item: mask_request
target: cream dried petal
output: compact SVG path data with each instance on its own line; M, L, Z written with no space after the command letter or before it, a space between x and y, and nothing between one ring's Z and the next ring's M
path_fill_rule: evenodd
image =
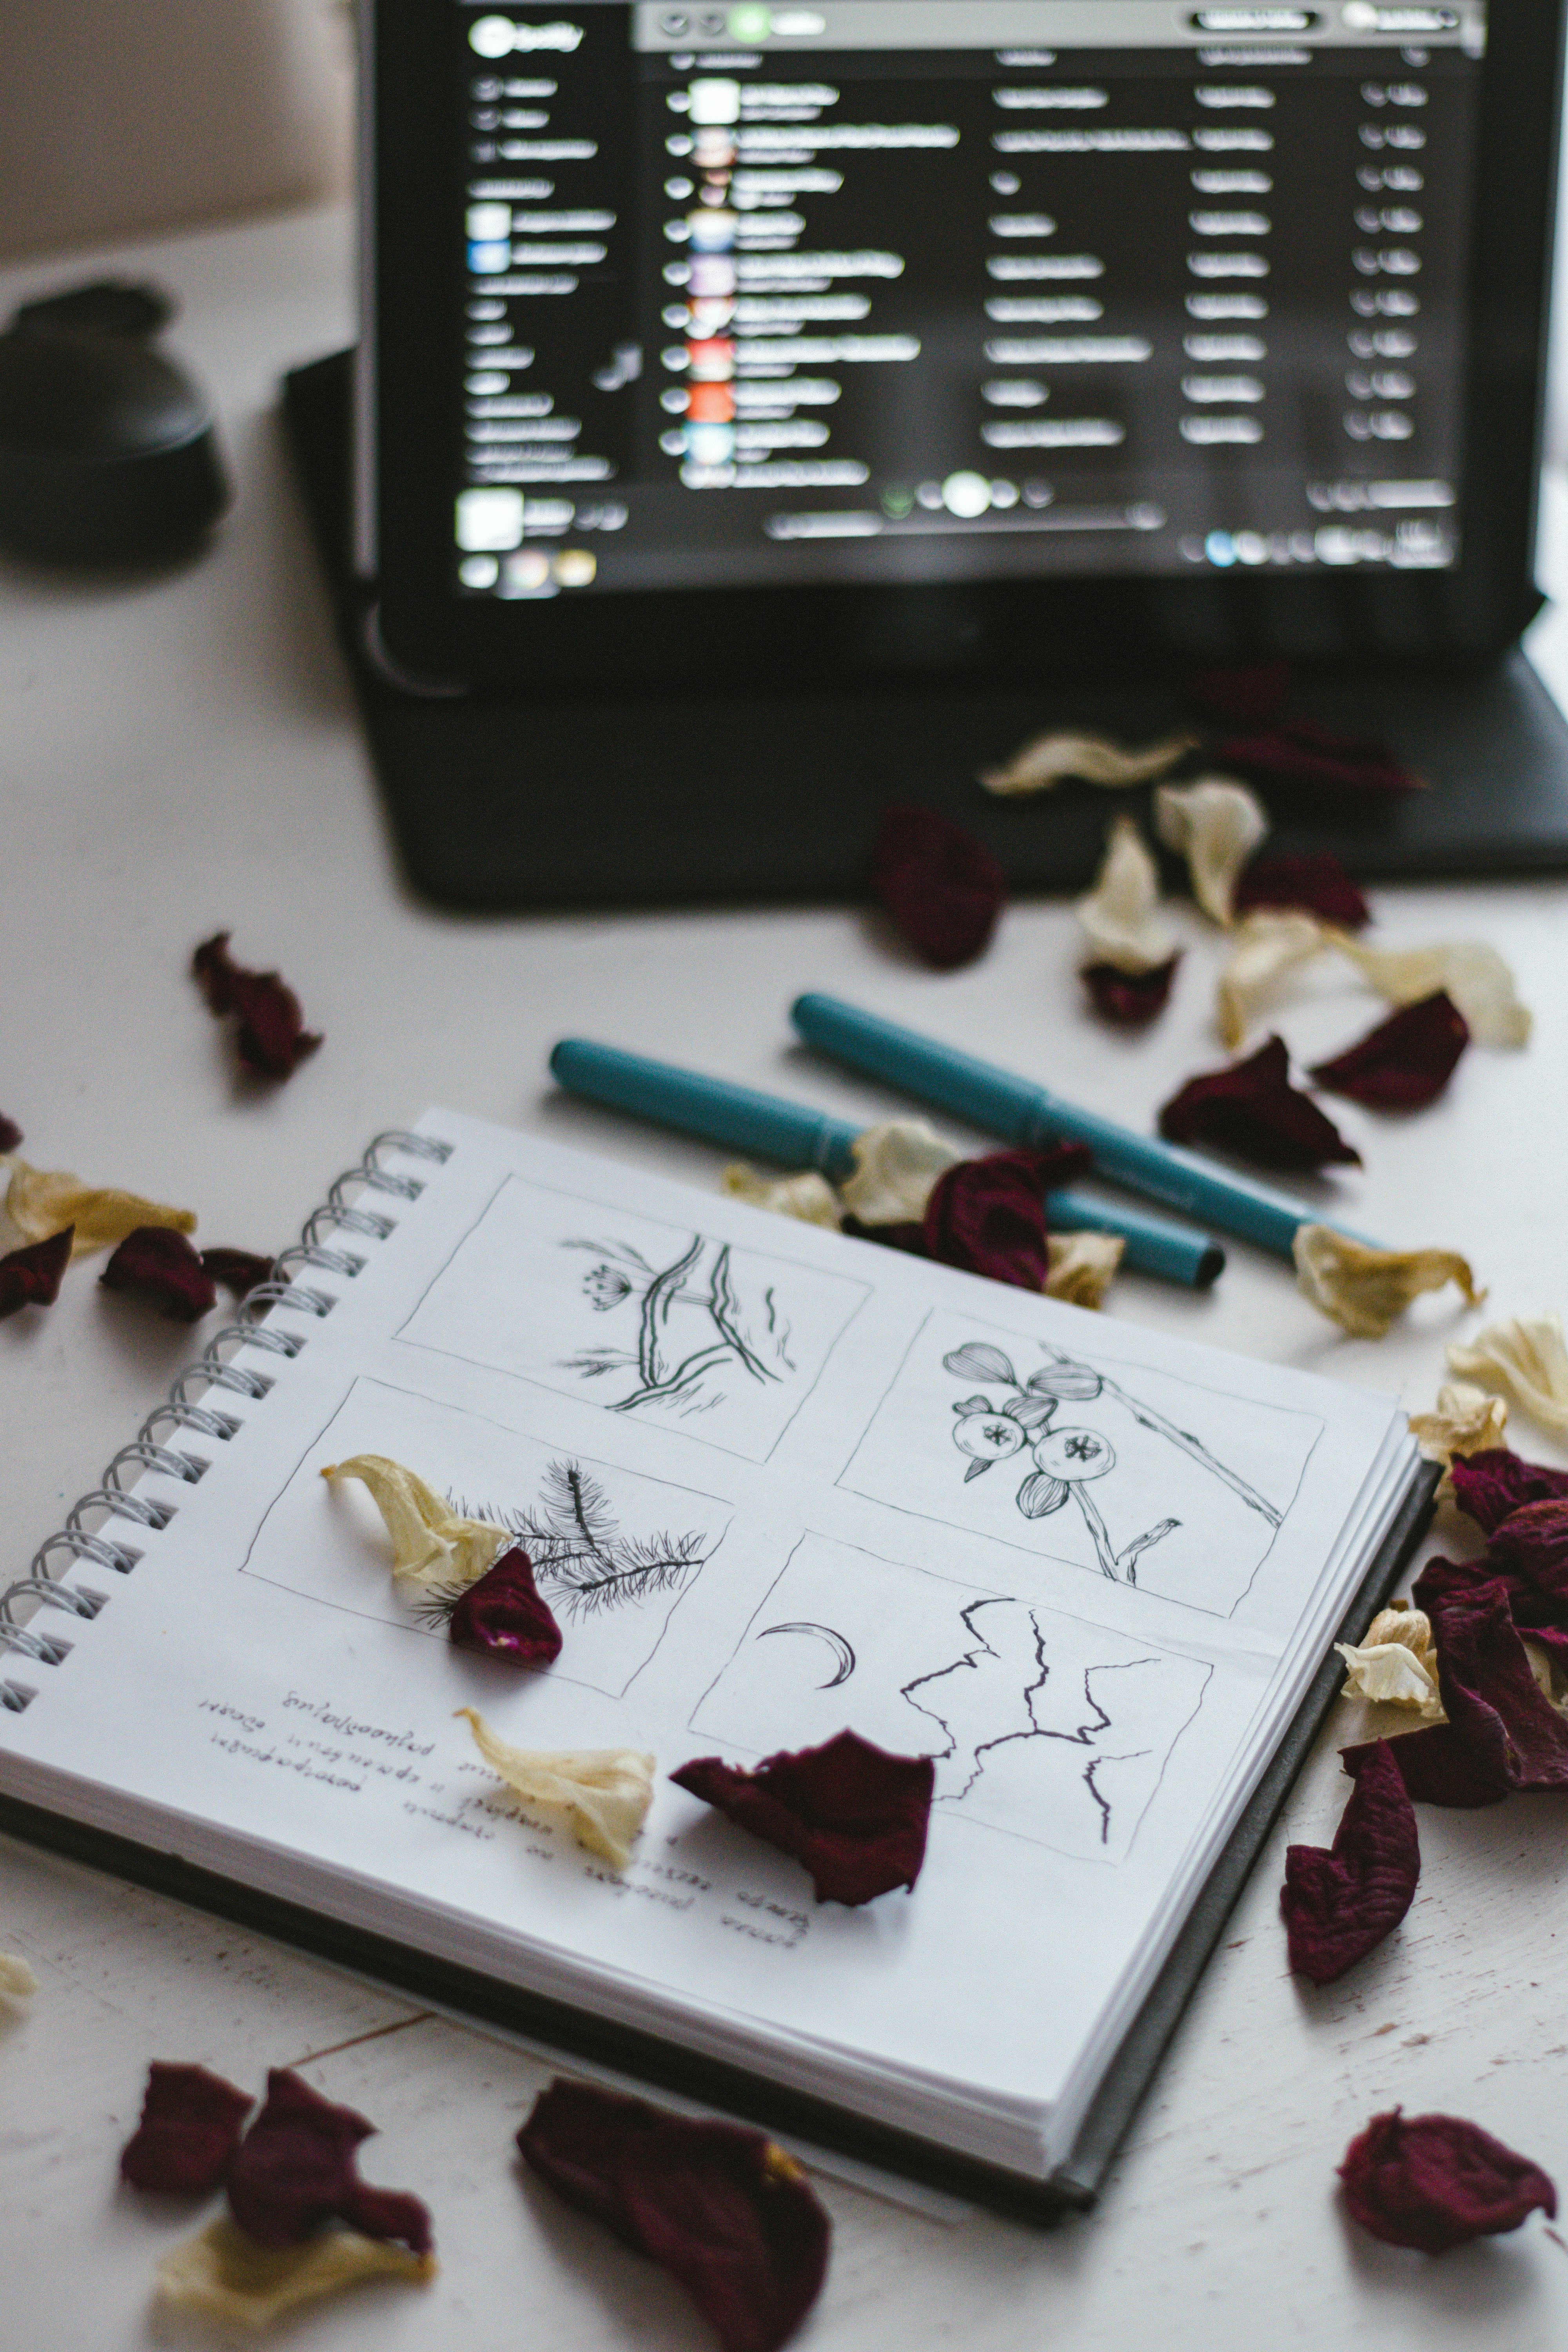
M1397 1643L1412 1651L1427 1666L1436 1672L1436 1650L1430 1617L1402 1599L1387 1605L1375 1615L1364 1637L1366 1644Z
M0 1952L0 1998L7 2001L17 2001L31 1998L38 1990L37 1978L28 1963L18 1956Z
M1373 947L1345 931L1332 930L1331 940L1355 965L1368 983L1396 1005L1408 1005L1444 990L1464 1018L1475 1041L1492 1046L1519 1047L1529 1042L1532 1016L1518 998L1511 969L1495 950L1481 942L1462 942L1404 949Z
M7 1220L26 1244L38 1243L73 1225L72 1260L119 1243L131 1233L148 1225L170 1228L188 1234L198 1222L192 1212L164 1205L118 1189L86 1186L78 1176L63 1171L43 1171L14 1159L5 1202Z
M923 1118L901 1118L881 1122L862 1132L854 1141L855 1171L839 1188L844 1209L867 1226L921 1221L932 1187L942 1174L960 1160L963 1154L943 1140Z
M1160 885L1158 869L1135 820L1121 815L1110 827L1104 856L1091 891L1078 901L1077 912L1089 941L1091 962L1106 963L1129 975L1142 974L1170 962L1175 945L1168 927L1159 919Z
M1254 1020L1274 995L1284 974L1333 943L1324 927L1311 915L1299 911L1259 910L1245 917L1233 929L1233 952L1217 987L1217 1022L1222 1040L1231 1053L1239 1050Z
M1047 1235L1047 1270L1045 1295L1060 1301L1093 1310L1100 1307L1110 1282L1119 1268L1126 1245L1122 1236L1083 1230L1063 1235Z
M1512 1318L1484 1328L1470 1342L1451 1344L1447 1353L1450 1369L1466 1380L1500 1390L1534 1421L1558 1437L1568 1437L1568 1355L1561 1318L1553 1313L1535 1317Z
M1130 749L1105 733L1079 730L1046 731L1025 743L1002 768L981 772L978 780L990 793L1019 797L1051 789L1068 778L1107 788L1128 788L1149 782L1170 772L1201 740L1196 735L1183 730L1137 749Z
M448 1504L413 1472L386 1457L366 1454L324 1468L320 1475L330 1481L356 1477L367 1486L384 1518L394 1547L393 1572L398 1585L417 1590L467 1586L484 1574L513 1538L506 1528L454 1514Z
M830 1186L819 1172L808 1170L778 1179L765 1177L746 1163L737 1162L724 1168L721 1181L723 1191L730 1196L759 1209L837 1231L841 1222L839 1207Z
M1555 1672L1552 1655L1530 1639L1526 1633L1521 1638L1536 1686L1559 1713L1568 1716L1568 1692L1563 1689L1561 1676Z
M652 1801L655 1756L626 1748L557 1752L530 1751L514 1748L498 1738L475 1709L465 1708L455 1711L468 1722L476 1745L492 1769L525 1802L565 1811L578 1843L620 1869L626 1867Z
M1242 871L1269 830L1268 818L1256 795L1242 783L1224 777L1206 777L1186 786L1161 786L1154 794L1154 828L1163 845L1187 859L1193 896L1205 912L1224 928L1231 925L1235 887Z
M1456 1457L1507 1447L1504 1431L1508 1415L1507 1402L1466 1382L1450 1382L1439 1387L1435 1412L1409 1415L1409 1426L1426 1460L1448 1465Z
M350 2230L337 2230L277 2250L260 2246L226 2215L160 2259L156 2274L162 2296L169 2305L220 2321L261 2329L299 2305L369 2281L390 2278L422 2284L437 2274L434 2255L417 2256L402 2246L374 2240Z
M1293 1248L1299 1285L1305 1297L1352 1336L1373 1339L1384 1337L1393 1323L1418 1295L1456 1282L1469 1305L1479 1305L1486 1294L1476 1290L1472 1267L1458 1253L1436 1249L1407 1251L1381 1250L1353 1240L1323 1224L1303 1224L1295 1234Z
M1334 1646L1348 1668L1348 1678L1341 1696L1360 1697L1375 1703L1415 1708L1428 1721L1443 1720L1444 1715L1435 1669L1409 1647L1397 1641L1369 1642L1360 1646L1338 1643Z

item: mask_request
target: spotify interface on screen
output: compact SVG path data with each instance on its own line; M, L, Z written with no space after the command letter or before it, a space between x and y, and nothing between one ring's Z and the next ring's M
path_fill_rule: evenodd
M484 0L449 0L461 147L451 234L464 247L463 347L452 352L453 584L459 594L511 599L655 589L905 584L1079 574L1452 566L1463 529L1462 402L1473 147L1487 23L1479 5L1177 5L1176 0L841 0L723 7L595 0L496 10Z

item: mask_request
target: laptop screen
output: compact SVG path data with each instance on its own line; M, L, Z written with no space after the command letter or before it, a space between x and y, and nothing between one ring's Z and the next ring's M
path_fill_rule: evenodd
M450 588L462 599L542 599L630 591L918 585L1089 576L1446 570L1458 562L1465 521L1466 301L1485 12L1479 5L1183 5L1173 0L849 0L714 6L577 0L555 8L447 0L461 174L446 197L465 278L449 353Z

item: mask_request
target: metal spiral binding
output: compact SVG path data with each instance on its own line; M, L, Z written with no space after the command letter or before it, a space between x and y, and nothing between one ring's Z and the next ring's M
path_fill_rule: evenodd
M141 1556L137 1549L82 1522L99 1510L155 1532L169 1525L176 1507L154 1502L126 1487L124 1477L150 1471L188 1486L198 1482L208 1465L205 1459L163 1442L174 1431L228 1444L243 1429L245 1421L213 1409L208 1394L225 1391L259 1402L273 1385L270 1378L228 1361L224 1348L245 1346L291 1360L306 1340L259 1319L278 1307L321 1320L331 1312L336 1296L294 1280L295 1271L309 1268L352 1280L363 1268L366 1258L325 1238L328 1234L383 1242L395 1230L396 1219L356 1206L343 1196L357 1186L410 1202L421 1196L424 1182L382 1167L378 1155L389 1150L439 1165L451 1157L452 1145L407 1132L391 1129L374 1138L358 1166L337 1178L325 1202L306 1222L300 1243L279 1255L268 1278L251 1289L200 1356L175 1377L165 1400L148 1413L132 1441L114 1454L97 1486L78 1499L62 1527L45 1539L25 1576L0 1591L0 1650L55 1666L69 1653L69 1643L16 1621L17 1606L58 1608L89 1622L104 1605L102 1597L66 1584L62 1579L84 1560L120 1575L129 1573ZM29 1695L0 1680L0 1708L19 1712ZM69 1557L57 1575L49 1563L61 1551ZM202 1402L192 1402L186 1388L200 1381Z

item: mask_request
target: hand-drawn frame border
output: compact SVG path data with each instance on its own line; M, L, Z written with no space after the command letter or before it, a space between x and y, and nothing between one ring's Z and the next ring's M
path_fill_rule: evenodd
M1228 1391L1220 1391L1131 1357L1105 1356L1085 1349L1082 1358L1098 1370L1114 1366L1114 1377L1144 1370L1163 1381L1176 1380L1196 1392L1237 1404L1264 1403L1268 1409L1313 1424L1315 1433L1306 1450L1290 1499L1281 1507L1280 1518L1241 1591L1226 1610L1163 1592L1151 1596L1215 1619L1229 1619L1247 1598L1300 1497L1306 1473L1328 1426L1321 1417L1301 1407L1277 1404ZM833 1482L836 1488L900 1515L991 1540L1037 1559L1044 1558L1078 1574L1096 1571L1041 1544L1026 1544L1006 1535L978 1529L960 1518L949 1518L894 1502L848 1483L850 1472L928 1327L938 1315L954 1317L957 1311L945 1305L929 1309L910 1341L893 1374L865 1423L849 1456ZM976 1316L972 1319L980 1337L999 1336L1024 1346L1058 1344Z
M392 1338L395 1343L423 1353L434 1354L503 1379L515 1380L552 1395L563 1396L598 1412L609 1411L582 1384L569 1388L453 1349L405 1336L409 1327L461 1249L470 1241L509 1186L515 1184L615 1217L628 1217L672 1233L700 1234L704 1242L721 1239L693 1222L681 1224L620 1203L605 1203L587 1194L541 1183L514 1171L507 1172L422 1290ZM877 1286L857 1276L811 1265L744 1243L737 1244L752 1258L815 1274L860 1295L831 1339L816 1370L765 1454L748 1453L700 1434L691 1427L651 1418L632 1424L688 1440L752 1464L770 1461L818 1384L834 1354Z
M1125 1850L1115 1858L1087 1853L963 1812L962 1801L942 1804L942 1820L960 1822L972 1832L1000 1835L1025 1845L1042 1847L1069 1862L1083 1862L1115 1870L1127 1862L1148 1811L1160 1792L1180 1741L1201 1712L1216 1669L1215 1663L1118 1628L1109 1628L1069 1609L965 1583L908 1562L890 1559L840 1536L808 1528L803 1531L739 1635L731 1653L697 1701L687 1722L687 1730L699 1740L715 1736L698 1723L703 1707L752 1636L752 1629L788 1572L797 1553L808 1542L826 1543L895 1572L922 1578L956 1594L969 1592L975 1600L957 1608L958 1620L963 1622L963 1607L1003 1600L1065 1620L1095 1633L1201 1668L1204 1677L1191 1709L1172 1738L1154 1780L1128 1836ZM767 1751L731 1740L726 1743L760 1757Z
M702 1567L710 1563L729 1535L738 1507L728 1499L576 1452L466 1408L363 1373L354 1375L342 1398L294 1460L257 1525L236 1572L318 1606L421 1639L444 1642L447 1637L438 1627L410 1615L406 1622L320 1595L266 1574L249 1565L273 1512L298 1478L302 1466L361 1389L375 1389L447 1412L548 1451L567 1453L613 1477L627 1477L718 1506L729 1515ZM658 1638L645 1658L616 1693L574 1675L560 1661L548 1669L552 1682L567 1682L603 1696L622 1697L652 1662L662 1644L674 1614L700 1580L700 1567L676 1595L665 1615Z

